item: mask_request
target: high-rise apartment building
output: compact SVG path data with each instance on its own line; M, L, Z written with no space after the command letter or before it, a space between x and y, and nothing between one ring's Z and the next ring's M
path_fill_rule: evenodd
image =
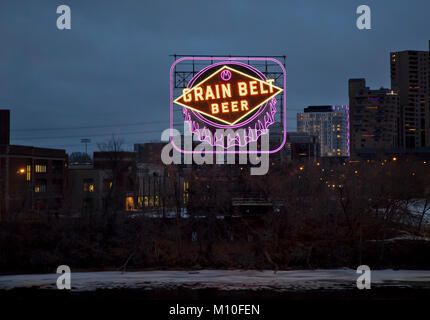
M396 92L390 89L380 88L382 89L373 90L366 86L365 79L349 79L349 100L350 104L349 108L350 122L350 143L351 155L353 156L360 152L360 149L371 149L383 151L384 150L394 148L398 146L399 126L399 97Z
M320 156L324 157L337 156L345 157L349 155L349 117L348 106L310 106L304 109L304 113L297 113L297 128L298 132L311 134L318 137L320 146Z
M429 51L414 51L410 50L390 53L391 83L392 89L398 92L400 102L399 119L400 124L399 131L399 146L412 149L430 146L430 48Z

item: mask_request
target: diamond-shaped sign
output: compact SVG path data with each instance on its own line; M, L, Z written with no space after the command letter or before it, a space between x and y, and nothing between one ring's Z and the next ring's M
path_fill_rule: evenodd
M193 87L184 89L183 94L174 101L175 103L199 113L206 117L224 124L231 125L237 124L248 117L261 106L270 100L282 91L282 89L274 85L272 79L264 80L235 69L226 64L209 75Z

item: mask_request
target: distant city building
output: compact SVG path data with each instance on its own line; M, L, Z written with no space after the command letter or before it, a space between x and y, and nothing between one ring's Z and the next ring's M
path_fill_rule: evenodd
M69 166L68 175L68 208L75 212L88 213L98 213L113 210L119 210L132 211L136 209L136 197L137 187L136 182L137 176L136 155L134 152L120 151L104 151L102 152L94 152L93 164L73 164Z
M319 152L320 148L317 136L304 132L287 132L287 136L286 149L287 160L295 160L308 159L314 160L319 157Z
M189 182L184 179L184 175L185 165L181 165L175 166L178 170L173 173L168 172L168 167L161 161L161 152L167 142L157 142L139 143L134 145L134 149L137 155L138 162L137 167L137 207L139 210L163 213L173 212L176 205L184 209L188 202L188 192Z
M350 104L349 108L350 126L350 150L353 157L365 150L371 149L375 151L398 147L399 125L399 98L396 92L390 89L381 88L377 90L373 90L366 86L365 79L349 79L349 98Z
M321 157L330 157L334 156L341 157L345 157L349 155L349 133L348 106L310 106L304 109L304 113L297 113L297 129L299 133L306 133L318 137L320 148L319 153Z
M398 92L400 105L399 120L399 146L406 148L418 148L430 146L430 47L428 51L414 51L410 50L390 53L391 87Z
M112 186L112 181L110 175L103 170L94 168L92 164L74 164L69 166L68 171L68 188L69 190L68 195L67 208L73 212L92 213L96 212L99 213L105 209L105 199Z
M0 219L7 219L10 214L15 214L21 212L42 211L54 211L59 209L63 206L65 179L65 173L67 162L67 156L65 150L57 149L38 148L30 146L22 146L10 145L9 137L10 119L10 110L0 110L0 200Z
M184 207L186 206L188 199L188 183L179 171L175 176L169 176L169 175L165 167L162 167L157 164L143 163L139 163L137 169L137 182L138 186L137 197L137 208L144 211L161 212L170 212L174 211L175 206Z
M120 209L124 208L127 211L135 210L136 206L136 191L137 187L136 183L137 171L136 154L135 152L121 151L105 151L101 152L94 152L93 157L93 165L94 169L103 170L108 177L109 184L112 191L108 194L112 197L105 197L105 208L110 207L114 209Z
M278 122L275 122L269 129L269 149L272 150L276 150L282 144L284 137L284 128L282 124ZM286 160L287 160L286 147L285 149L285 145L282 149L275 153L270 154L270 160L272 164L280 164ZM258 147L261 148L260 144Z

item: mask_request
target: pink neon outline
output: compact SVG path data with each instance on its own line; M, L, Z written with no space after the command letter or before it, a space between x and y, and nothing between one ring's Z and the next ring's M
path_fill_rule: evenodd
M273 58L265 57L266 58L258 57L183 57L176 60L172 65L170 69L170 134L171 142L174 148L178 151L184 154L206 153L211 154L227 154L231 153L238 154L270 154L275 153L281 150L284 146L286 142L286 71L283 65L277 60ZM230 150L219 151L215 150L205 151L183 150L175 145L173 138L173 71L176 65L177 64L185 60L211 60L242 61L240 60L247 61L251 60L256 61L271 61L277 63L280 67L283 72L283 112L283 139L281 145L277 149L265 151L266 150L248 150L244 151L240 150L228 151Z

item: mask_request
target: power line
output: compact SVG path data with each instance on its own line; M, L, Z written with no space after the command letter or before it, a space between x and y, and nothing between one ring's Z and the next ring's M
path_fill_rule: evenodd
M149 131L137 131L133 132L115 133L95 134L83 134L79 135L61 136L40 137L24 137L12 138L12 140L37 140L56 139L64 139L73 138L92 137L103 136L107 136L116 135L114 136L129 135L138 134L153 133L160 132L160 130L153 130Z
M169 119L161 121L157 121L146 122L128 123L123 124L101 125L84 126L64 127L54 127L42 128L20 129L16 129L10 131L14 132L44 131L63 130L87 129L98 128L118 127L125 126L130 126L145 125L161 123L169 123Z
M101 128L107 128L118 127L131 126L146 125L150 125L164 123L169 123L169 119L164 120L151 121L141 122L127 123L119 124L101 125L81 126L59 127L36 128L28 128L12 129L11 132L28 132L45 131L68 130L92 129ZM301 111L304 109L296 109L288 108L287 111ZM287 116L286 119L295 119L295 116ZM183 123L178 122L173 125L181 124Z
M113 133L93 134L85 133L78 135L58 136L48 136L36 137L32 136L24 137L15 137L11 139L13 140L37 140L56 139L79 138L85 137L86 136L93 137L104 136L108 136L113 134L118 136L125 135L139 134L152 133L160 132L160 130L145 130L141 131L130 132L118 133ZM176 122L172 124L175 126L184 124L181 122ZM285 117L288 119L294 120L297 118L295 117ZM43 131L46 129L37 130L36 128L36 131ZM55 130L52 128L48 130ZM25 131L30 131L30 129L29 129ZM114 125L117 126L121 126L119 125ZM59 130L58 127L57 130Z

